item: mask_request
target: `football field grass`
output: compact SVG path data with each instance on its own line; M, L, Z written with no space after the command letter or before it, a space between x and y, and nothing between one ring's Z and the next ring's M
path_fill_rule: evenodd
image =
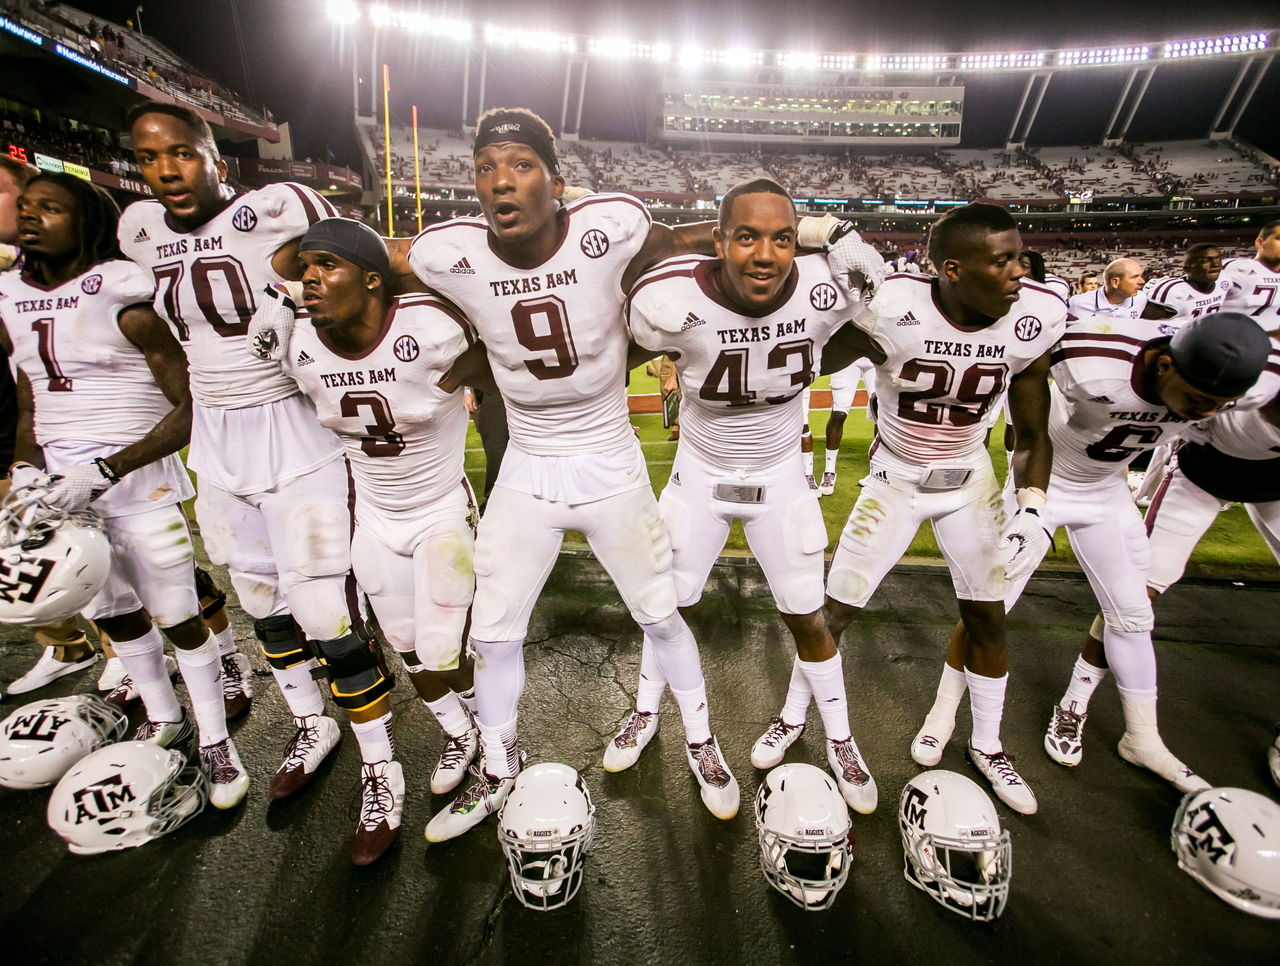
M1223 512L1194 552L1187 574L1216 578L1247 577L1257 579L1280 579L1280 569L1240 505ZM868 470L867 452L874 432L862 409L854 409L847 420L839 457L836 493L821 500L831 551L859 493L858 482ZM660 414L633 414L631 420L638 432L655 492L660 492L669 475L677 444L667 441L668 430L663 428ZM468 429L466 470L478 493L482 490L484 456L473 424ZM830 411L826 410L811 411L809 422L815 440L815 468L820 477L824 463L824 435ZM941 559L929 524L922 527L908 550L908 556L931 560ZM1076 568L1077 563L1062 530L1055 536L1056 548L1047 559L1049 563ZM657 380L644 374L643 366L631 373L629 390L633 395L658 393ZM992 434L991 456L998 474L1004 477L1006 458L1001 445L1002 423ZM749 552L740 523L733 526L726 552ZM829 379L823 376L814 384L816 389L828 389ZM584 543L579 534L569 535L569 545Z

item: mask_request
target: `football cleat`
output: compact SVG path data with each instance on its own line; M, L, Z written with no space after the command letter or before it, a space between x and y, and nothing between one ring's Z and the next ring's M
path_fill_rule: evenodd
M913 741L911 747L911 758L919 765L931 768L937 766L940 762L946 745L953 733L955 721L953 716L948 720L942 720L929 714Z
M865 763L854 740L850 738L842 741L827 739L826 744L827 760L835 777L842 796L852 809L861 814L872 814L878 805L878 788Z
M130 675L124 673L115 687L103 698L106 702L124 711L129 711L141 701L141 695ZM169 655L164 655L164 662L165 670L171 681L176 677L179 671L175 658Z
M632 710L615 736L606 747L603 758L603 769L607 772L621 772L633 766L638 760L644 749L657 733L659 728L659 714L655 712L642 712Z
M832 472L824 472L820 483L818 487L818 492L819 496L828 496L833 494L835 490L836 478L836 473Z
M30 670L10 683L6 689L9 695L20 695L43 688L59 678L90 667L99 659L98 653L93 651L77 661L61 662L54 658L55 647L50 646L44 648L39 658Z
M117 656L105 659L97 684L97 690L101 692L112 692L118 687L126 674L122 661Z
M501 807L515 783L515 777L497 778L484 771L481 761L474 761L467 770L470 781L462 791L447 808L437 813L429 822L425 830L425 839L431 843L438 843L460 836L482 822L488 815L496 813ZM521 751L519 764L523 765L526 756Z
M221 658L221 682L226 720L230 722L246 715L250 710L253 696L252 671L247 656L237 652Z
M241 803L247 794L250 779L241 762L232 740L228 737L216 743L198 748L200 764L208 778L210 787L209 803L219 809L229 809Z
M781 763L786 752L804 732L806 726L804 722L796 725L789 725L779 716L775 716L770 722L766 730L754 744L751 754L752 765L758 769L771 769Z
M405 789L402 765L393 760L373 763L363 763L361 771L361 810L356 832L350 846L350 858L354 864L362 866L371 864L384 854L399 837Z
M1177 790L1185 794L1211 788L1209 784L1173 755L1158 737L1136 740L1127 732L1118 743L1118 752L1121 758L1133 765L1147 769L1174 785Z
M430 778L430 791L434 794L444 794L456 788L465 776L468 767L474 759L479 748L479 730L473 726L461 738L446 734L444 747Z
M1071 767L1078 765L1082 759L1082 741L1084 724L1088 713L1075 711L1076 702L1072 701L1068 709L1055 704L1052 713L1052 717L1044 737L1044 747L1049 757L1060 765Z
M810 490L815 492L819 490L819 486L813 474L809 473L805 477L807 485Z
M133 740L153 743L167 749L174 748L188 744L196 737L196 732L193 724L184 710L180 719L176 722L155 722L147 719L141 724L135 733Z
M339 743L341 732L337 722L333 718L323 715L294 716L295 732L286 746L284 760L273 777L269 786L269 797L273 799L285 798L297 792L310 783L321 763Z
M703 803L714 816L723 820L729 820L736 816L740 803L740 790L737 782L725 763L717 740L714 735L706 741L695 744L686 744L686 756L689 766L698 782Z
M1034 794L1012 765L1013 757L1002 751L992 754L983 753L969 745L966 750L967 758L991 785L998 798L1009 807L1020 813L1028 815L1035 814L1038 809L1038 804Z

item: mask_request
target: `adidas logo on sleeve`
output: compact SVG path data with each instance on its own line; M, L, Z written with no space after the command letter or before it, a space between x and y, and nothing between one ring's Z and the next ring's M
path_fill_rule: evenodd
M900 318L896 323L897 326L909 326L922 324L909 310L905 315Z
M463 257L449 269L451 274L475 274L475 270L471 267L467 258Z
M304 349L299 352L295 364L300 367L311 364L316 360Z
M694 327L706 324L705 320L699 317L691 311L686 316L680 331L686 331Z
M133 239L134 243L140 243L149 240L149 235L144 227L137 232Z

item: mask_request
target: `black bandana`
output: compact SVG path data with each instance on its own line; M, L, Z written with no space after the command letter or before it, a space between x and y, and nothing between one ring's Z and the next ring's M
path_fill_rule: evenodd
M478 126L473 147L473 156L487 145L504 142L517 142L531 147L539 156L553 175L560 173L553 141L540 125L535 126L528 114L514 112L498 112L483 119Z
M351 262L363 270L380 274L385 280L389 275L389 257L385 243L373 228L352 219L334 217L318 221L305 233L299 246L299 251L322 251L337 255Z

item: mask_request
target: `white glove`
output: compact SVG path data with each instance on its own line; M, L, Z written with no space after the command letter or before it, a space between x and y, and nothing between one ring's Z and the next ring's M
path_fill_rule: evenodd
M1045 527L1038 510L1032 507L1024 507L1017 510L1009 522L1004 535L1004 542L1009 554L1004 567L1004 577L1011 582L1016 582L1033 573L1052 546L1052 535Z
M875 295L887 273L886 263L880 253L862 239L856 231L849 231L833 243L827 254L828 265L834 279L845 288L846 292L855 304L865 304Z
M17 462L11 466L9 474L11 486L11 492L31 487L44 487L48 485L48 477L45 472L32 464L25 462Z
M297 312L297 304L301 299L302 286L300 282L288 282L264 287L264 295L249 323L247 335L247 347L250 353L263 360L280 361L286 357Z
M87 463L68 467L48 477L48 491L42 500L46 505L68 512L77 512L82 510L113 486L116 481L106 477L96 463Z

